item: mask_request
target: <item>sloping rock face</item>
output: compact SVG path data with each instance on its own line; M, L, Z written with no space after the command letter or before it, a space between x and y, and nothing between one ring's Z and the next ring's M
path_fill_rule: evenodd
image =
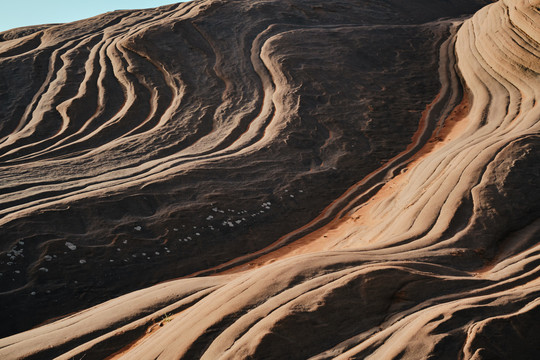
M535 341L538 328L540 209L539 181L540 3L531 0L479 1L280 1L215 1L192 2L139 11L120 11L69 24L17 29L0 34L0 317L1 325L0 358L28 358L229 359L430 358L445 359L534 358L540 349Z

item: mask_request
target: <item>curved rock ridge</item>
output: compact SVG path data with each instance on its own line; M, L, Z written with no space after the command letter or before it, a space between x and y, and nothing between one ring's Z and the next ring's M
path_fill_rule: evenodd
M0 358L169 359L447 359L535 358L538 352L540 236L539 148L540 142L540 2L531 0L503 0L489 5L483 1L332 1L215 1L197 1L147 10L114 12L76 23L33 28L4 37L1 45L0 206L2 332Z
M451 61L440 70L452 79L453 92L447 88L419 130L418 120L440 89L438 77L439 47L449 51L448 36L456 30L452 21L435 21L442 16L461 16L480 7L465 1L409 4L338 1L323 6L312 1L209 1L199 1L146 10L115 12L70 24L14 30L1 44L1 93L0 165L1 308L2 336L18 333L46 321L159 282L199 272L210 274L214 267L230 268L286 242L291 242L332 219L351 197L382 180L387 170L379 167L397 155L402 163L429 138L433 120L448 111L460 96L455 76L448 74ZM326 206L371 172L371 180L323 212ZM323 211L322 221L307 225ZM23 303L25 316L15 316ZM424 6L425 12L415 12L414 7ZM415 148L407 149L413 137Z

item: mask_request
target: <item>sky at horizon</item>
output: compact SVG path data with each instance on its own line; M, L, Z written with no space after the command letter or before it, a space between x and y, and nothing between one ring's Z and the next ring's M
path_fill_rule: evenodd
M153 7L187 1L187 0L97 0L90 1L72 0L4 0L0 8L0 32L14 28L35 25L54 23L61 23L70 22L87 18L110 11L125 9L140 9Z

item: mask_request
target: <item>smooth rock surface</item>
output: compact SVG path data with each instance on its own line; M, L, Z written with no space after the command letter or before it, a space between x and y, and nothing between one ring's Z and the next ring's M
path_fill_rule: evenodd
M423 358L449 359L534 358L539 350L534 333L538 327L540 210L539 174L540 16L538 4L527 0L423 1L203 0L143 10L118 11L69 24L28 27L0 33L0 328L0 357L8 359L80 358L173 359L416 359Z

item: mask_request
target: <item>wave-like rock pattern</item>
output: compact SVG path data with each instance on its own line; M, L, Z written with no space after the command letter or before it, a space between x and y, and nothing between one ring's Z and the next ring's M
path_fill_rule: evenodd
M538 352L540 203L539 186L540 3L530 0L506 0L485 6L469 19L463 18L487 4L482 1L335 1L326 3L295 1L197 1L147 10L114 12L76 23L15 30L0 35L1 118L0 129L0 206L2 331L1 358L106 358L303 359L534 358ZM29 328L57 316L65 316L33 329Z

